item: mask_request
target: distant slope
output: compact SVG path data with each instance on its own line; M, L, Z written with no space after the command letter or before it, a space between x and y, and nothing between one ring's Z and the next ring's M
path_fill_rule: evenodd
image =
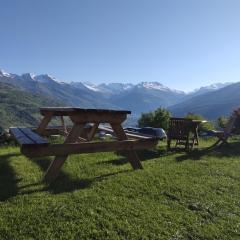
M194 97L208 93L216 91L229 85L234 84L231 82L227 82L225 83L217 83L201 87L192 91L187 94L186 95L184 99L185 100L187 100Z
M39 107L46 106L59 106L64 104L54 100L54 99L43 96L36 94L29 93L25 91L20 90L16 87L9 84L4 83L0 83L0 126L7 128L11 126L36 126L39 122L40 116L39 111Z
M233 109L240 106L240 82L232 84L218 90L209 92L189 99L183 102L170 107L168 108L174 116L184 116L186 113L191 112L200 114L209 119L215 119L222 115L229 115Z
M145 112L151 111L156 109L157 108L162 107L166 107L180 101L180 99L184 97L184 94L172 92L173 91L165 91L154 89L148 89L136 86L123 94L117 95L111 97L110 100L113 104L118 106L122 108L131 109L129 110L133 109L135 114L139 114Z
M103 95L90 90L82 84L81 86L75 87L70 84L62 82L56 81L56 79L46 74L42 75L35 76L28 73L20 75L13 74L5 75L1 74L0 70L0 82L7 83L16 86L20 89L27 91L31 93L43 95L47 97L53 98L57 101L65 102L65 105L74 106L85 108L96 108L100 107L102 108L106 107L110 108L112 106L104 99Z
M126 84L120 83L112 83L96 85L88 83L75 82L70 84L58 81L53 77L46 74L39 75L35 75L28 73L20 75L8 73L0 71L0 82L12 84L20 89L27 91L31 93L39 94L56 99L58 101L64 102L66 105L84 108L100 108L123 109L131 110L134 114L138 115L142 112L151 111L161 106L164 107L177 103L187 95L183 92L174 90L167 87L158 82L143 82L135 85L127 83Z
M118 95L115 95L110 98L110 102L115 105L120 106L118 107L133 110L134 113L137 114L154 110L159 107L166 107L174 104L180 101L182 101L180 100L186 96L183 92L179 92L171 90L159 84L158 89L156 85L154 88L152 88L147 86L143 83L141 83L132 88L128 91L125 91L125 92Z

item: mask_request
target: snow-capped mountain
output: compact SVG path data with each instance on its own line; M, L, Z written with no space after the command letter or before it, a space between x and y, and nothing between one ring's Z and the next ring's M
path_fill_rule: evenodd
M110 98L110 102L123 108L130 109L134 109L135 114L139 114L143 112L151 111L159 107L166 107L172 105L181 101L185 96L185 92L178 92L167 87L157 82L143 82L133 86L132 88L128 90L116 95L112 95Z
M101 92L107 94L117 94L122 93L126 91L128 91L134 88L140 88L152 90L156 90L168 92L174 92L182 94L185 92L173 89L172 89L158 82L141 82L137 84L127 83L110 83L94 84L90 82L84 82L82 83L78 82L77 82L70 83L74 86L78 86L80 84L82 84L89 89L96 92Z
M36 75L32 73L24 73L21 75L20 75L9 73L1 69L0 72L0 77L12 78L8 81L13 81L11 79L15 79L19 81L26 81L33 82L31 81L38 82L50 82L54 81L55 82L59 82L56 78L52 77L49 75L48 74Z
M64 83L60 82L53 77L47 74L37 75L27 73L20 75L13 75L1 70L0 82L6 82L16 86L21 89L32 93L36 93L54 97L58 100L70 105L70 106L89 107L113 108L117 109L121 108L130 110L134 113L138 114L142 112L149 111L161 106L164 107L172 105L179 102L185 95L184 92L173 90L165 86L158 82L144 82L136 84L126 83L111 83L93 84L89 82L80 82Z
M11 78L17 75L15 74L9 73L2 69L0 69L0 77L7 77Z
M226 116L230 115L233 110L240 107L240 82L236 82L238 83L227 84L227 86L218 88L204 93L203 94L199 94L177 104L169 107L169 109L173 115L178 117L185 116L189 112L200 114L208 119L215 120L221 116Z
M60 81L59 81L54 77L51 76L47 74L43 74L41 75L33 76L33 79L41 83L49 83L53 81L56 82L60 83Z
M57 100L64 103L65 105L74 106L78 106L86 108L91 108L104 107L108 108L113 107L108 102L102 101L103 97L100 95L90 90L82 84L78 82L78 87L74 87L74 86L68 83L58 81L57 79L47 74L38 75L30 74L32 73L27 73L20 75L15 74L11 74L1 70L0 77L0 82L10 84L17 87L18 89L26 91L35 94L40 94L49 97L53 97Z
M228 82L224 83L217 83L206 86L201 87L192 91L191 93L190 91L188 95L192 97L193 96L195 96L203 94L209 92L215 91L227 86L233 84L232 82Z
M158 82L142 82L136 85L137 88L142 88L156 90L168 92L173 92L181 94L185 94L184 92L179 90L173 89L170 88Z
M1 69L0 70L0 77L10 77L10 74Z
M10 84L16 87L20 90L29 92L33 94L39 94L48 97L52 97L66 106L76 106L86 108L101 108L124 109L131 110L134 115L138 117L140 113L154 110L159 107L167 107L176 106L169 109L174 109L173 113L177 113L177 110L183 107L181 113L189 110L196 109L197 104L201 105L203 103L205 104L204 108L208 108L207 101L216 91L216 97L219 90L223 89L221 92L225 102L233 96L224 93L227 86L238 86L231 83L217 83L209 86L205 86L188 93L170 88L156 81L154 82L141 82L136 84L126 83L108 83L96 84L88 82L75 82L69 83L65 82L61 82L55 78L47 74L36 75L29 73L19 75L0 70L0 82ZM216 99L215 103L220 102L221 99ZM219 113L225 109L220 107ZM194 107L189 103L195 102ZM211 115L209 111L205 116ZM186 108L191 105L193 108ZM197 103L200 98L201 102Z
M82 84L89 89L96 92L101 92L101 90L98 86L98 85L88 82L83 82Z
M106 92L114 94L123 93L121 92L127 91L133 88L134 86L133 84L129 83L110 83L106 84L104 83L99 85L98 84L98 88L103 92Z
M134 85L130 83L108 83L94 84L90 82L83 82L83 85L89 89L96 92L99 92L110 95L113 94L120 94L118 93L126 91L128 90L135 86ZM76 86L79 83L71 83Z

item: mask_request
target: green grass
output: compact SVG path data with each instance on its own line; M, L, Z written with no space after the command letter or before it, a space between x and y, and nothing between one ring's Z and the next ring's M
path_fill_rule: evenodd
M0 239L176 239L240 239L240 141L236 138L228 146L209 152L205 147L210 145L213 141L205 141L200 143L202 148L189 154L182 152L173 152L167 153L162 143L156 152L145 152L140 154L144 170L133 171L125 158L111 153L88 154L71 156L66 162L57 181L49 187L41 183L41 178L52 158L30 159L20 155L18 147L10 146L0 147Z

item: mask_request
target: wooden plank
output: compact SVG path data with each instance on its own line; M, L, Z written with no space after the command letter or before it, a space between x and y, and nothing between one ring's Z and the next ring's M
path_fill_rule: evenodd
M41 122L36 130L36 131L38 134L42 134L47 127L47 126L51 120L52 116L52 114L49 114L48 112L48 114L44 116Z
M126 116L131 113L130 111L120 110L95 109L91 109L71 108L40 108L40 111L43 116L45 116L37 130L40 133L45 129L47 125L50 120L48 121L49 116L69 116L74 123L106 123L104 122L122 123L125 119L126 121Z
M72 107L43 107L45 108L40 108L40 111L42 115L45 115L52 114L55 116L66 116L66 114L79 113L95 113L99 114L104 113L113 115L116 114L131 114L131 111L123 110L102 109L88 109Z
M29 157L35 157L56 156L64 156L71 154L91 153L100 152L123 151L131 151L143 149L152 149L156 146L158 141L153 139L146 140L128 140L108 142L92 142L78 143L56 144L43 147L44 146L22 147L22 153Z
M41 132L41 136L46 136L57 135L61 135L66 136L65 132L62 126L49 126ZM70 131L72 127L73 126L66 126L67 132L71 132ZM31 129L36 132L37 129L35 128Z
M29 139L26 135L25 136L19 128L18 128L13 127L9 129L9 131L12 137L16 139L17 142L21 145L32 145L36 143L31 139Z
M29 128L19 128L21 132L34 142L35 144L42 145L48 145L49 143L48 141L40 136L34 132Z
M139 158L134 150L130 150L132 151L126 151L126 153L128 157L128 159L131 165L134 170L141 169L143 168ZM127 140L127 137L121 125L119 124L115 124L111 123L112 128L114 131L119 141Z
M127 114L121 113L112 114L110 113L93 113L95 112L86 113L82 112L84 113L74 113L70 115L69 116L72 121L72 122L81 124L84 123L121 123L126 120L127 116Z
M90 131L87 135L87 140L90 141L92 140L96 133L98 129L99 125L99 123L95 123L92 127Z
M25 145L29 146L27 145L47 145L49 144L48 141L43 138L37 134L32 131L31 129L27 128L10 128L10 132L11 134L17 141L21 146Z
M66 136L68 133L67 128L65 124L64 118L62 115L60 118L62 125L64 133Z

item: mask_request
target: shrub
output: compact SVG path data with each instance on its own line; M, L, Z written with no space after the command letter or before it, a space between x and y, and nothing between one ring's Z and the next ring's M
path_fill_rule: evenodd
M201 123L199 126L199 131L206 131L213 130L214 128L214 124L211 122L209 121L205 123ZM198 114L192 113L190 112L184 117L188 119L200 120L204 120L204 117Z
M225 128L227 123L228 123L229 119L229 118L224 116L220 116L217 120L217 126L220 128L224 129Z
M168 129L168 126L171 115L169 111L167 109L161 108L159 108L152 112L144 113L143 112L138 122L138 126L141 127L146 127L146 126L158 128Z

